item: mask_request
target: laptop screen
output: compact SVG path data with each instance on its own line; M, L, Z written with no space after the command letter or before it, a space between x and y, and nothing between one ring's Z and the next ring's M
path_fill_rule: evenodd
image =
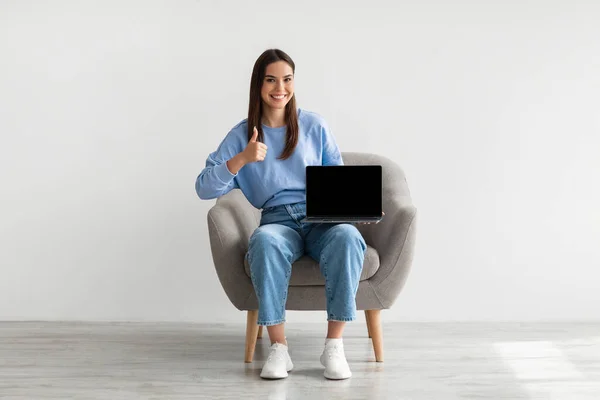
M333 216L340 217L346 216L367 217L379 217L382 213L382 167L378 165L346 165L342 166L306 166L306 195L307 217L329 217Z

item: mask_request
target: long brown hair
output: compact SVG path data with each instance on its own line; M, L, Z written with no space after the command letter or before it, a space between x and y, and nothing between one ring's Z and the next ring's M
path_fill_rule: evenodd
M268 49L261 54L255 62L251 78L249 106L247 123L248 133L248 142L253 137L253 128L256 127L258 131L258 141L263 142L264 137L262 127L261 119L263 111L263 103L261 95L261 91L265 76L267 66L272 63L279 61L285 61L292 69L295 74L295 65L292 59L284 51L277 49ZM295 93L285 107L285 119L287 128L286 135L286 142L285 147L278 159L285 160L291 156L298 142L298 132L299 132Z

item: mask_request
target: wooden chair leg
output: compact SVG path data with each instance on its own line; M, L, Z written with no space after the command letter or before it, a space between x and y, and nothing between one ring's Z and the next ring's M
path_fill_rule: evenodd
M263 326L259 326L258 331L257 338L260 339L262 338L263 330Z
M372 337L372 340L375 356L377 362L383 362L383 338L381 326L381 315L380 310L365 310L366 316Z
M258 335L259 326L257 325L258 315L258 310L248 310L247 313L246 340L245 355L245 363L251 363L253 359L254 353Z
M370 323L367 313L367 310L363 311L365 312L366 326L367 324L368 337L371 338L372 338L371 332Z

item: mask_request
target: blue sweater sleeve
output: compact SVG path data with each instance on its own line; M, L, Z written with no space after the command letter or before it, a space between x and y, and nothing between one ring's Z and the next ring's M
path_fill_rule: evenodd
M344 165L340 151L335 139L327 123L323 120L321 120L322 150L322 166L334 165Z
M207 158L205 167L196 179L195 187L197 195L204 200L213 199L224 195L235 188L239 188L236 178L238 174L232 174L228 168L226 162L243 150L239 145L233 133L231 131L221 143L216 151L212 152Z

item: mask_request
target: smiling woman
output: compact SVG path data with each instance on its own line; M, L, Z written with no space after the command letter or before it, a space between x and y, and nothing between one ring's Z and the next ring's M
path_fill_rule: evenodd
M342 335L345 323L356 319L356 295L363 266L367 245L359 230L351 223L314 223L302 222L306 215L306 167L311 165L332 166L343 165L341 153L326 121L318 114L297 108L294 87L295 64L286 53L278 49L268 49L255 62L251 78L248 117L232 128L217 150L209 155L205 168L196 179L196 192L201 199L210 199L223 196L233 189L240 189L251 204L262 211L260 224L250 236L246 255L252 283L258 302L258 312L251 310L248 321L250 332L258 325L267 327L272 346L260 377L272 379L285 378L293 367L288 351L284 329L286 304L292 264L305 254L319 263L325 280L328 326L325 347L320 360L325 369L324 376L329 379L347 379L352 375L343 350ZM256 339L256 334L247 335L247 344Z

